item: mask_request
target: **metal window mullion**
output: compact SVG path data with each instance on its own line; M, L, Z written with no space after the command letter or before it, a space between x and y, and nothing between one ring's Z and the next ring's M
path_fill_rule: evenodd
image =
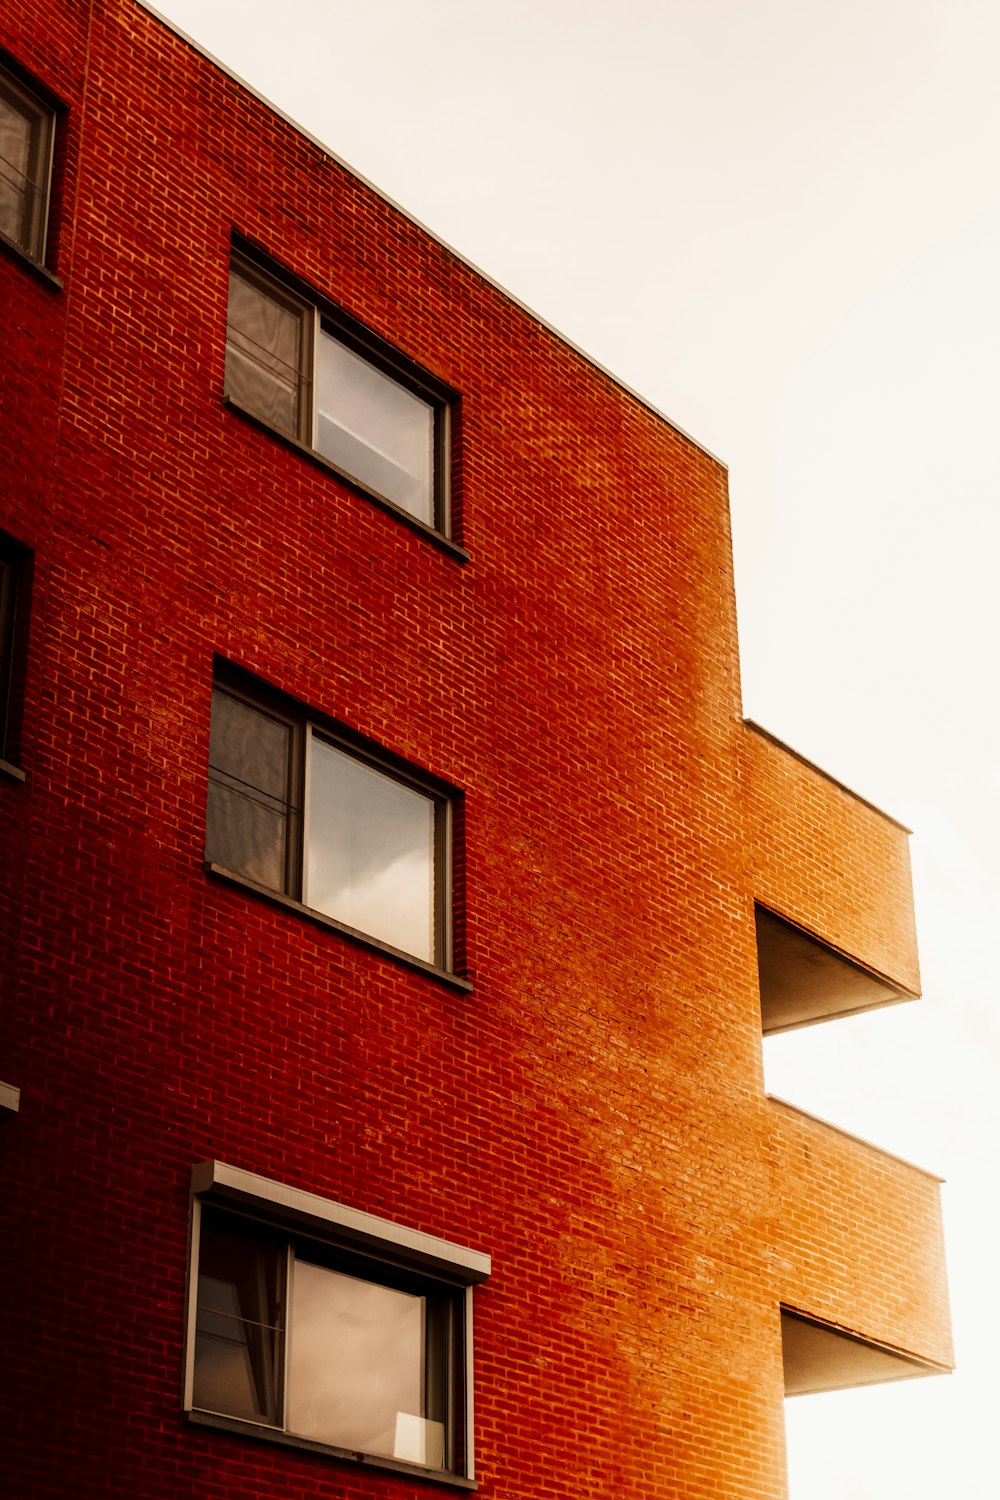
M300 792L301 821L298 833L298 877L299 899L304 905L309 906L308 878L309 836L311 792L311 767L314 736L312 726L305 724L302 729L303 739L300 758L302 781Z
M35 156L37 175L37 185L33 185L32 190L36 197L33 207L37 220L32 226L32 236L35 244L38 261L44 262L47 244L49 205L54 154L54 116L40 105L38 119L39 139Z
M450 799L434 797L434 857L433 882L435 949L435 960L441 968L450 969L452 964L452 883L453 807Z
M451 410L449 404L435 401L433 405L432 486L433 524L443 535L450 535L451 523L451 467L450 463L451 443Z
M452 1292L447 1298L445 1310L443 1334L444 1339L443 1362L445 1439L444 1450L444 1467L452 1472L456 1470L458 1457L458 1424L461 1419L459 1408L461 1403L456 1381L456 1320L458 1316L456 1295Z
M280 1334L276 1374L278 1386L277 1415L279 1425L282 1431L288 1432L288 1390L289 1342L292 1335L291 1318L292 1280L294 1272L294 1252L292 1244L288 1242L285 1248L285 1261L281 1286L278 1324L280 1329Z
M17 602L17 578L13 562L0 556L0 757L6 752L6 734L10 689L13 672L14 632L15 613Z
M465 1288L463 1328L464 1342L464 1369L459 1373L464 1382L464 1405L462 1413L464 1428L464 1476L471 1480L475 1479L474 1435L473 1360L473 1289L471 1285Z
M188 1259L188 1277L186 1303L186 1328L183 1399L183 1410L190 1411L193 1407L193 1394L197 1329L198 1296L201 1226L201 1200L195 1196L192 1200L190 1227L190 1243Z
M320 315L316 306L306 306L303 317L302 386L302 412L300 427L305 444L315 451L317 435L317 381L320 338Z

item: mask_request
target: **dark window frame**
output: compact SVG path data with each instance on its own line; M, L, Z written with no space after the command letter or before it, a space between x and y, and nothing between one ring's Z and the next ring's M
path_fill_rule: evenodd
M189 1422L465 1489L476 1489L473 1431L472 1365L473 1361L473 1287L490 1275L490 1257L296 1189L292 1189L218 1162L203 1162L193 1169L183 1408ZM350 1449L299 1434L289 1424L286 1381L288 1340L294 1337L294 1315L287 1293L296 1262L332 1269L375 1285L400 1290L428 1299L439 1327L433 1350L425 1342L420 1350L425 1372L433 1362L439 1397L426 1396L426 1404L444 1425L444 1467L437 1468L408 1459ZM252 1255L259 1247L275 1258L274 1321L243 1341L254 1340L258 1366L268 1359L267 1398L271 1406L252 1417L233 1415L198 1402L196 1357L199 1335L212 1342L211 1313L201 1322L199 1270L206 1224L211 1232L245 1244ZM240 1307L235 1320L250 1329Z
M459 393L400 352L392 344L241 239L234 239L229 270L300 319L301 336L296 388L298 408L293 430L287 429L232 393L229 366L232 326L227 318L227 361L224 397L227 406L292 446L347 485L463 561L469 556L454 538L453 451L457 428ZM319 450L316 444L317 392L316 370L322 335L326 334L393 384L427 404L433 419L431 496L432 516L430 522Z
M286 774L284 877L281 889L214 857L212 843L206 838L206 868L213 874L265 896L358 943L464 990L472 989L469 981L456 971L455 874L455 845L460 833L463 799L460 790L335 720L308 709L294 699L227 662L217 660L212 683L213 710L217 693L288 730ZM426 799L433 809L432 877L433 921L432 957L424 958L308 904L302 897L308 860L307 781L312 742L327 746ZM213 786L227 794L234 780L225 767L212 764L210 751L208 774L209 819Z
M66 107L6 53L0 53L0 96L5 95L17 111L32 119L30 160L25 173L7 163L10 178L18 177L27 187L31 207L25 214L23 231L15 237L0 229L0 244L21 258L47 281L59 285L49 267L50 240L56 136L60 116Z
M27 650L27 638L33 565L32 550L0 530L0 772L10 780L24 781L24 771L19 767L22 714Z

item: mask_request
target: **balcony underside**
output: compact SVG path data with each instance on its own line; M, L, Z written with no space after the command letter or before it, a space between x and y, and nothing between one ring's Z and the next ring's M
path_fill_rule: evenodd
M761 907L756 906L756 923L760 996L763 1032L772 1034L911 998L907 991L868 970Z
M914 1359L882 1346L807 1319L782 1308L781 1319L785 1396L826 1392L917 1377L941 1372L940 1367Z

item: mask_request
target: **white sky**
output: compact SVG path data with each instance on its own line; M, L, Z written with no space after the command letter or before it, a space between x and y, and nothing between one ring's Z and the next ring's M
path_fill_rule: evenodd
M995 446L1000 338L1000 7L990 0L368 0L159 0L165 14L394 199L729 462L746 713L911 826L924 981L923 1002L774 1039L766 1048L770 1089L947 1177L945 1207L959 1371L955 1376L787 1403L792 1500L968 1500L995 1496L992 1349L1000 1337L994 1297L1000 1029L995 931L998 902L994 571L1000 551L1000 465Z

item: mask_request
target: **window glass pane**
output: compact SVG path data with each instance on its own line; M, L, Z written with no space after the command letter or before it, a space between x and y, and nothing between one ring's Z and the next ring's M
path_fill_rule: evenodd
M14 569L12 563L0 555L0 682L5 682L7 661L11 645L14 583Z
M369 1454L403 1458L437 1468L444 1467L444 1421L428 1414L426 1388L427 1298L359 1279L299 1260L295 1263L288 1357L288 1427L293 1433Z
M435 959L435 801L313 736L311 750L306 904L356 929L427 961Z
M226 394L273 426L293 436L299 436L299 395L303 358L303 317L301 311L289 307L235 270L231 270L227 337Z
M429 524L433 524L433 472L434 408L325 332L320 335L317 366L317 450L363 484L391 500Z
M6 753L6 732L10 687L13 640L15 579L14 565L0 555L0 757Z
M279 1421L277 1393L279 1259L284 1255L278 1245L254 1240L238 1230L234 1232L208 1211L204 1213L200 1245L198 1300L193 1400L197 1407L241 1418L274 1424Z
M290 809L290 762L292 743L292 727L217 688L213 694L206 842L206 859L281 892L286 888Z
M47 186L40 176L44 169L48 138L47 117L39 106L34 106L0 78L0 230L29 254L40 257L42 249L42 224Z

